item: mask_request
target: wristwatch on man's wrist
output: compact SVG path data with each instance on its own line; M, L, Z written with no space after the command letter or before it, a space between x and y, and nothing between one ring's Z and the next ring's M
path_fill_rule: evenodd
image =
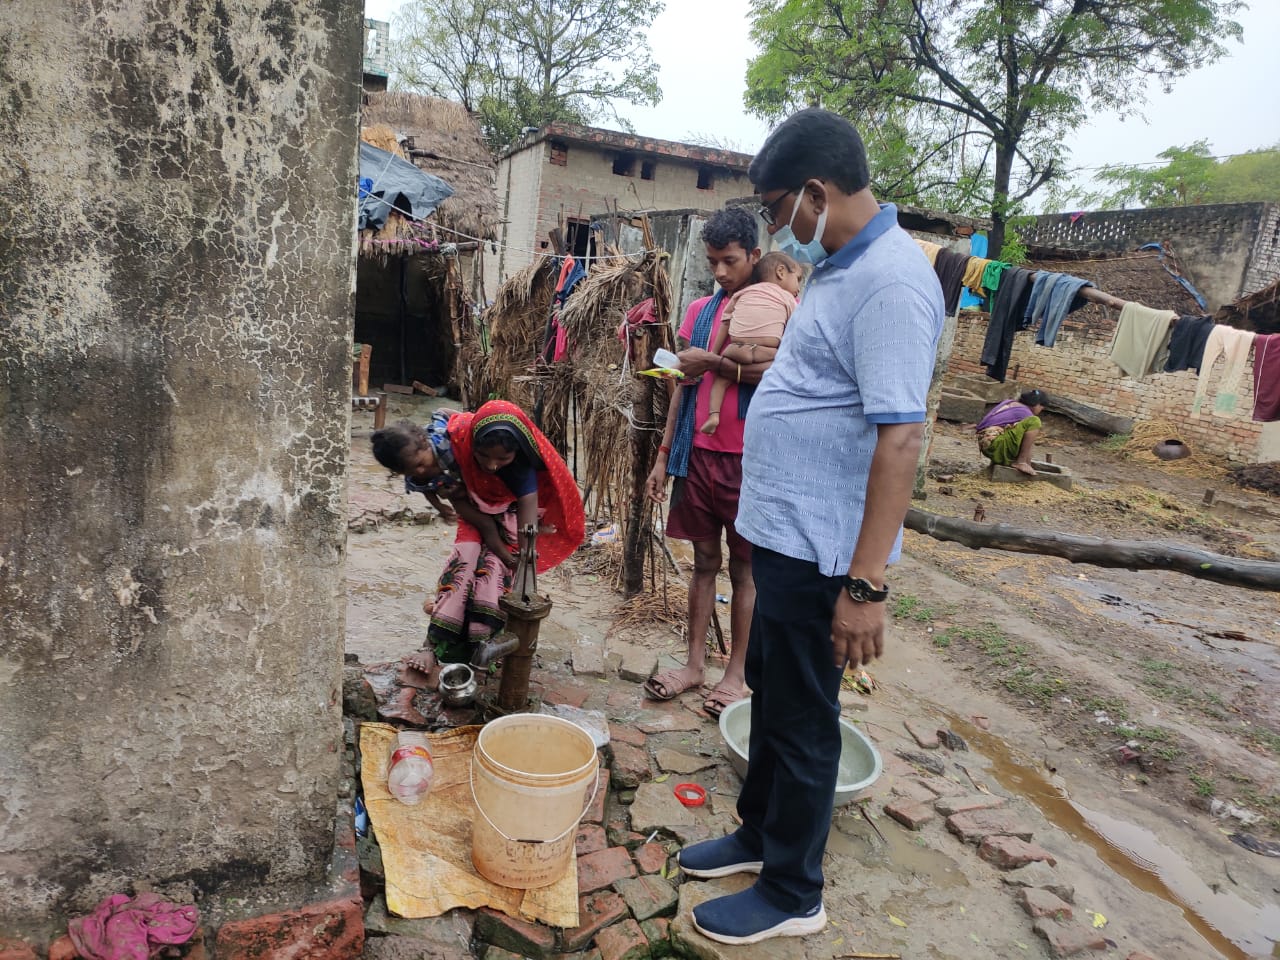
M886 600L889 594L889 588L887 583L883 589L878 589L869 581L862 578L846 576L843 581L844 590L854 602L862 603L873 602L882 602Z

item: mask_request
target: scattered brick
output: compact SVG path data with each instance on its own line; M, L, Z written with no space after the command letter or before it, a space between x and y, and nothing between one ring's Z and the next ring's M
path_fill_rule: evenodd
M53 941L49 948L49 960L77 960L78 954L73 942L69 935L64 934Z
M1049 852L1038 846L1011 836L989 836L984 839L979 847L979 856L1002 870L1014 869L1036 861L1043 861L1056 866L1056 860Z
M904 826L911 830L919 830L927 823L935 817L934 810L922 803L906 799L900 799L886 804L884 808L885 813Z
M948 817L954 814L998 808L1004 806L1007 802L1005 798L988 794L975 794L961 797L941 797L933 804L938 813Z
M939 749L940 741L938 735L926 727L911 721L904 721L904 725L908 732L919 746L924 749Z
M642 875L659 873L668 862L668 854L664 844L656 843L646 843L633 850L633 856Z
M32 945L23 940L15 938L0 938L0 960L37 960L36 954Z
M922 776L916 778L916 781L939 797L958 797L967 795L968 791L955 781L942 777L934 777Z
M606 800L608 795L608 771L602 768L598 775L597 787L594 799L583 817L584 821L588 823L600 824L604 821Z
M600 951L602 960L644 960L648 955L648 942L638 923L631 918L605 928L596 935L595 943Z
M666 916L674 913L677 905L678 895L673 885L659 876L651 874L636 878L620 880L615 884L615 888L627 904L636 921L642 921L661 916Z
M646 709L636 723L637 728L647 734L675 732L693 732L699 730L705 722L705 718L701 719L679 707L653 706Z
M674 949L670 939L670 921L666 918L657 917L640 923L641 929L649 943L649 955L652 960L656 960L673 955Z
M643 732L633 726L611 723L608 726L611 742L619 742L641 748L645 747L648 738Z
M556 935L550 927L511 917L500 911L484 907L475 916L474 937L481 942L511 951L519 956L541 960L556 950Z
M568 953L577 953L585 948L601 929L627 916L628 911L624 900L618 894L607 890L580 897L579 904L579 927L562 930L560 934L560 946L562 951Z
M1031 828L1017 820L1016 816L1010 812L997 810L978 810L965 813L957 813L947 818L947 829L966 843L978 844L986 837L995 835L1013 837L1029 842L1034 834Z
M357 895L310 904L294 910L225 923L218 929L214 951L219 960L281 960L292 957L305 957L309 960L340 960L361 955L364 943L363 902Z
M577 708L581 708L591 694L591 690L573 683L563 683L553 687L545 693L544 698L547 703L568 705Z
M571 667L575 676L603 678L605 674L605 661L602 648L596 644L578 644L571 650Z
M489 946L484 952L484 960L523 960L520 954L509 951L505 949L494 946Z
M611 743L612 763L611 784L616 789L633 789L651 778L651 772L647 750L624 743Z
M914 778L905 778L896 780L891 787L891 793L896 796L903 797L914 802L931 804L936 800L936 795Z
M1037 888L1022 888L1019 892L1018 902L1031 917L1050 917L1060 920L1068 920L1073 918L1073 911L1070 905L1055 895L1045 890Z
M961 737L948 729L941 728L936 731L937 737L948 750L957 751L967 751L968 747L967 742Z
M895 752L901 759L936 776L942 776L946 769L945 761L937 757L928 754L899 749ZM914 773L914 770L908 770L907 773Z
M606 835L610 846L619 847L624 847L631 850L643 845L647 836L630 830L629 821L624 815L611 820L605 825Z
M605 849L609 845L604 828L597 824L581 824L575 838L575 852L578 857Z
M1042 862L1035 862L1001 875L1002 883L1016 887L1034 887L1046 890L1068 903L1074 903L1074 887L1047 864Z
M1125 960L1155 960L1157 959L1142 951L1133 951L1126 956Z
M1052 955L1057 958L1068 958L1089 950L1105 950L1107 945L1105 938L1097 930L1079 925L1067 925L1049 918L1040 918L1034 921L1034 931L1047 941Z
M577 866L578 880L578 889L580 894L590 893L611 885L619 880L637 876L636 868L626 848L618 846L609 848L578 858Z

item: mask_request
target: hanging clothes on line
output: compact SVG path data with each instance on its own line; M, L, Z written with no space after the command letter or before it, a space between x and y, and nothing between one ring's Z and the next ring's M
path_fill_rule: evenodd
M970 259L969 255L943 249L938 252L935 261L934 268L941 284L944 297L945 316L954 316L959 305L963 277Z
M1035 314L1040 314L1041 320L1036 332L1035 342L1051 348L1056 341L1057 335L1067 315L1083 306L1085 301L1077 296L1081 288L1094 286L1093 282L1066 274L1052 274L1052 280L1046 282L1041 292L1041 303L1033 308Z
M1225 362L1220 378L1213 409L1214 416L1229 416L1234 412L1238 397L1239 385L1255 334L1224 325L1215 325L1207 339L1192 409L1194 415L1200 415L1215 361L1221 354Z
M560 316L565 302L578 282L585 278L587 274L581 263L571 256L566 256L562 264L552 302L551 314L548 323L546 341L541 355L547 362L558 362L568 353L567 333L560 321Z
M1120 312L1110 349L1110 358L1126 375L1140 379L1151 373L1161 372L1167 362L1170 327L1178 316L1172 311L1154 309L1135 302L1126 302Z
M1033 273L1022 268L1010 267L1005 271L993 298L991 314L980 360L986 367L987 376L1000 382L1005 381L1015 333L1020 329L1031 292Z
M1164 368L1165 372L1174 372L1190 369L1200 372L1207 339L1214 326L1212 318L1208 316L1185 315L1178 318L1171 333L1168 359Z
M939 244L917 239L917 243L925 254L931 265L935 263L939 251L943 249Z
M998 292L1002 274L1012 266L1007 263L996 260L989 260L983 272L981 279L981 286L990 293Z
M970 256L962 280L962 285L975 294L980 295L983 288L983 275L986 268L993 261L979 257Z
M1272 422L1280 420L1280 334L1257 335L1254 341L1254 356L1253 375L1255 398L1252 419L1257 422Z

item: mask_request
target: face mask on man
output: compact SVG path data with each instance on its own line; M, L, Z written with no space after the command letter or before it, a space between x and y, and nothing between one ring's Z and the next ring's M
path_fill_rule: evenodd
M804 192L799 192L788 223L774 234L774 240L782 251L799 262L815 265L822 263L829 255L821 243L829 210L828 204L818 216L813 239L807 243L802 244L794 234L792 224L800 208Z

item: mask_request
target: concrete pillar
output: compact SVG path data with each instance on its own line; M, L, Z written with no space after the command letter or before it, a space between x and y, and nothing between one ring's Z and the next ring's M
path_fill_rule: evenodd
M46 929L136 880L190 890L207 904L263 888L304 890L320 878L330 855L341 745L341 664L357 118L362 48L362 8L355 0L7 0L0 13L0 932Z

